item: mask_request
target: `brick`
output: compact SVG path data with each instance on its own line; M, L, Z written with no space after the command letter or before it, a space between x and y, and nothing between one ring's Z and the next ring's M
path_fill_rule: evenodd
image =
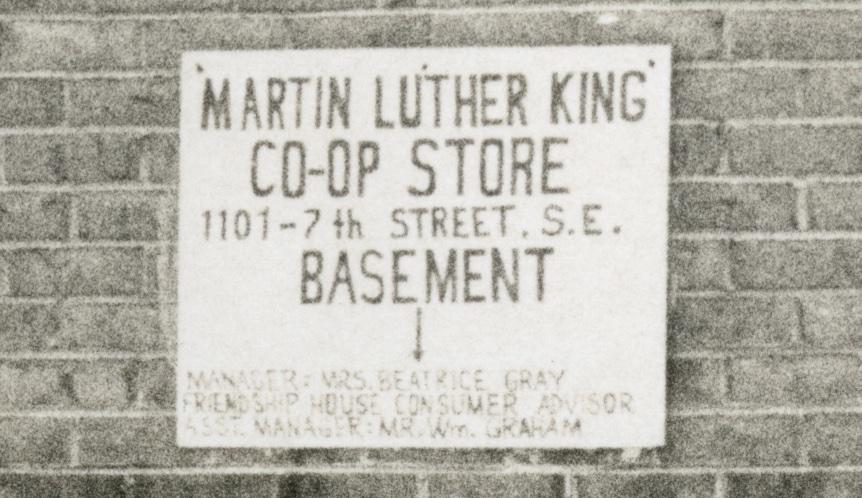
M711 119L809 117L849 117L862 115L862 99L858 99L858 89L862 82L862 68L833 68L816 70L780 68L751 68L729 69L688 68L674 71L672 81L672 111L675 118L704 118Z
M128 496L126 483L124 477L120 476L74 476L65 478L62 486L64 491L64 498L71 498L109 497L115 497L119 498Z
M75 397L76 405L82 408L95 410L122 409L128 406L132 400L132 395L127 380L127 366L123 363L84 362L74 362L70 372Z
M817 347L857 347L862 346L862 304L858 296L836 296L827 294L810 296L802 299L803 335L805 342Z
M152 134L140 137L134 141L137 152L138 150L136 164L139 164L150 182L161 184L176 185L178 181L179 160L178 155L179 144L178 136L174 134Z
M859 287L862 283L862 242L851 240L813 240L811 241L749 241L735 242L731 243L732 277L738 288L753 289L836 288Z
M862 359L854 356L827 356L821 355L808 357L799 356L737 359L731 362L729 396L732 401L760 405L788 405L853 404L862 401Z
M672 44L674 59L682 60L713 58L719 54L721 43L722 17L720 13L707 11L689 12L649 12L579 13L573 14L556 11L543 12L531 12L451 14L440 14L432 17L431 44L448 46L477 45L544 45L573 44L592 45L617 44Z
M285 477L280 484L279 497L284 498L326 498L333 497L368 498L405 498L414 496L416 492L415 478L409 475L393 474L354 474L334 475L300 474Z
M361 17L351 16L312 17L292 19L288 21L289 45L294 48L346 48L369 47L404 47L427 46L430 30L430 19L428 15L394 14L392 15L378 15Z
M677 183L671 185L669 221L671 232L702 231L789 231L796 229L795 211L796 207L796 189L790 184L751 184Z
M70 201L69 196L57 194L14 193L0 194L0 241L25 241L64 240L68 238L69 222L68 216Z
M811 230L859 230L862 226L862 183L823 183L810 186L808 199L809 219Z
M858 59L862 54L862 18L856 11L823 10L815 11L795 10L790 12L771 11L759 12L739 12L732 16L729 23L733 57L749 59Z
M826 498L862 496L862 478L859 474L839 473L814 473L784 474L745 474L729 476L727 494L727 498L746 498L750 497L765 498Z
M137 498L156 498L169 497L184 498L203 497L222 498L245 497L270 497L275 495L278 480L273 476L261 475L209 475L207 476L137 476L132 478L128 495Z
M72 406L73 401L69 387L65 382L63 375L63 366L49 363L31 362L8 362L0 364L0 406L5 410L58 409Z
M368 458L374 462L409 464L413 463L432 466L447 465L459 465L502 464L508 453L506 450L492 449L447 449L425 448L397 448L393 449L373 449L368 452Z
M45 349L52 336L56 334L59 327L59 321L52 307L44 305L16 304L5 304L0 306L0 351L5 352L28 351L39 351Z
M723 289L727 287L730 260L727 242L718 241L697 241L677 240L670 243L669 258L669 264L670 274L674 276L679 290L698 290Z
M721 404L723 396L724 376L724 370L720 361L711 360L672 359L668 361L667 382L669 409L677 409L695 406L710 405L714 406Z
M439 14L431 18L430 44L434 46L451 46L538 45L542 44L549 45L576 44L578 39L575 21L570 14L559 12L516 12L518 13Z
M729 161L731 171L736 174L761 176L784 175L802 176L820 174L852 175L862 173L862 127L852 126L747 126L743 128L732 128L728 135Z
M17 417L13 418L0 418L0 468L16 464L29 464L35 466L39 466L68 463L70 456L70 422L65 420L46 418L32 418ZM6 496L3 492L2 480L0 483L0 496Z
M106 13L156 13L214 11L229 10L234 3L241 2L246 0L90 0L89 3L94 11Z
M862 440L859 436L862 431L862 414L856 413L848 414L826 414L807 417L805 423L805 450L811 465L820 466L856 465L862 464Z
M18 127L51 126L59 124L63 118L63 83L53 79L0 79L0 127Z
M759 466L796 465L799 460L800 434L800 420L795 417L777 416L767 417L742 416L738 417L698 417L670 418L667 428L667 445L658 452L663 463L681 466Z
M17 296L40 296L147 295L156 290L147 285L144 272L155 273L154 264L145 260L142 249L94 249L46 250L20 250L10 251L3 255L10 267L9 276L10 294Z
M167 146L158 134L138 136L115 134L96 135L85 134L81 135L15 135L6 137L2 143L3 153L2 158L7 182L11 184L53 184L64 183L83 184L126 183L139 180L141 171L147 169L148 175L158 179L176 177L176 147Z
M671 125L670 133L671 161L671 175L676 176L703 175L715 174L719 167L721 159L721 153L722 138L718 128L714 126L698 125Z
M50 13L68 11L78 11L85 9L89 6L90 0L8 0L0 3L0 12L46 12Z
M109 466L113 467L134 466L154 467L159 466L167 467L177 465L187 465L195 462L191 457L192 452L176 447L174 419L161 417L131 418L118 418L103 417L83 419L80 423L79 455L81 466Z
M562 498L564 489L563 477L559 475L532 475L528 474L514 475L464 474L441 474L429 476L429 498L456 497L487 498L504 496L508 497L531 498Z
M0 56L0 69L12 71L55 70L70 70L127 69L139 66L140 41L136 23L114 20L97 22L87 21L15 21L0 23L0 39L5 47Z
M184 18L180 20L150 20L142 24L144 63L147 67L170 68L178 68L182 52L192 50L243 50L284 48L289 38L286 20L279 18L253 17L241 17L239 18Z
M176 373L171 362L161 360L147 362L139 366L135 381L135 389L138 400L145 408L166 409L173 409L175 405L175 399Z
M81 80L70 82L69 113L69 121L74 126L178 126L179 96L178 80L171 78L153 77L155 78L133 78Z
M158 240L160 231L159 212L160 195L156 194L138 193L129 194L107 193L97 193L78 197L77 203L79 220L78 225L78 236L83 240L118 240L122 241L135 240Z
M13 184L58 183L66 179L66 139L61 136L53 136L13 135L2 138L2 152L0 158L4 171L5 178L8 183Z
M145 352L162 351L166 348L166 342L161 333L159 321L159 311L155 305L66 304L59 309L54 320L59 322L56 332L49 338L45 347L56 350L71 351Z
M578 498L605 498L609 497L630 498L651 498L655 497L670 498L712 498L714 490L714 477L706 475L659 475L630 476L610 475L590 475L577 478Z
M744 348L775 347L786 345L791 342L799 330L798 307L793 299L777 297L757 297L689 298L678 299L669 316L669 340L671 349L675 351L708 350L716 349L723 350Z
M42 475L24 474L8 474L4 475L0 475L0 495L4 498L30 498L34 497L45 498L66 498L63 487L64 479L56 477L47 477Z
M343 11L357 9L369 9L377 7L379 2L375 0L292 0L288 2L281 0L239 0L236 5L241 11L254 12L310 12L333 11Z

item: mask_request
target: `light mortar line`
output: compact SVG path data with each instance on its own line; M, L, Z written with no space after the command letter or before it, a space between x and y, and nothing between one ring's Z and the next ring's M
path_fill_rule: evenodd
M810 192L808 181L802 180L793 182L796 193L796 206L795 213L797 229L806 233L809 229L809 209L808 204Z
M152 306L157 304L156 298L144 298L133 296L62 296L53 297L51 296L41 297L15 296L0 296L0 304L11 305L54 305L60 303L71 306L80 305L145 305Z
M415 475L418 469L402 465L398 467L358 466L296 466L257 465L244 467L222 466L157 468L137 467L117 468L113 467L77 469L69 468L0 468L0 475L67 476L93 475L99 476L194 476L229 475L338 475L372 474L383 475ZM597 466L571 466L559 465L523 466L509 472L498 467L463 469L435 467L427 464L422 464L425 471L443 475L520 475L558 475L570 472L577 476L598 475L630 476L681 475L715 475L719 469L722 473L748 475L862 473L862 466L844 465L825 467L808 466L740 467L724 467L720 468L695 466L691 467L613 468Z
M0 128L0 136L9 136L32 135L36 136L53 135L74 135L97 134L170 134L177 135L179 131L178 127L152 126L86 126L78 127L58 126L56 127L38 128L34 127L12 128Z
M697 60L678 62L673 65L673 70L688 70L692 69L713 70L746 69L853 69L862 68L862 60L854 59L832 59L810 60L788 59L738 59L734 60Z
M709 232L675 233L670 236L671 240L690 241L722 241L726 240L743 241L809 241L862 240L862 232L856 232L838 231L834 232L814 231L807 232Z
M164 185L144 183L134 183L132 184L64 184L60 185L48 184L33 184L11 185L0 186L0 193L76 193L99 192L125 192L148 193L175 193L177 188L170 185Z
M0 251L5 250L23 250L34 249L51 250L58 249L60 250L73 249L157 249L162 246L167 245L173 245L173 242L161 241L33 241L31 242L4 242L0 243Z
M715 477L714 498L726 498L727 488L727 476L725 472L718 472Z
M862 60L852 59L797 60L793 59L744 59L740 60L697 60L677 62L672 66L676 70L689 70L693 69L710 70L749 69L767 69L771 68L790 69L843 69L848 68L855 69L862 68ZM156 68L121 69L96 71L72 71L47 69L28 71L0 71L0 79L52 79L73 80L114 79L180 78L180 68L162 67Z
M668 353L668 360L717 359L757 359L778 357L783 358L793 358L806 357L810 358L844 356L854 356L862 358L862 350L845 348L837 349L807 348L803 349L795 345L790 348L783 349L777 348L758 348L718 350L681 351Z
M126 361L135 360L148 361L169 359L170 355L165 352L142 353L110 352L47 352L43 353L35 352L4 352L0 354L0 361Z
M757 4L743 3L718 7L715 3L699 2L684 4L631 4L603 5L588 4L576 5L495 6L491 7L471 6L459 8L441 7L437 8L429 7L382 9L382 8L283 13L275 12L198 12L154 14L130 13L103 13L42 15L21 13L0 15L0 20L20 20L81 21L104 20L142 20L233 19L247 18L264 19L295 19L345 17L376 17L406 15L464 15L494 13L531 13L554 12L588 13L601 12L663 12L710 11L723 10L727 12L776 11L855 11L862 10L862 5L851 2L828 4L806 2L802 3L768 2Z
M826 288L822 289L787 289L765 290L738 290L734 291L718 290L693 290L677 291L678 299L706 298L710 299L731 298L758 298L785 297L806 298L827 296L838 297L862 297L862 289L845 289Z
M710 176L679 176L671 178L670 183L675 184L700 183L727 184L794 184L797 188L801 188L805 187L807 183L862 183L862 176L855 175L845 176L819 175L801 176L797 177L793 176L774 176L768 177L746 176L716 175Z

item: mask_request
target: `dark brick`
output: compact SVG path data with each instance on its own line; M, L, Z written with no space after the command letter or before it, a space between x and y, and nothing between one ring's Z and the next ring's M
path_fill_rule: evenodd
M668 409L675 409L705 405L717 405L722 402L724 381L724 370L719 360L670 359L668 363L667 381L668 385Z
M677 475L671 474L665 475L656 475L633 476L607 475L590 475L578 478L578 498L606 498L610 497L623 498L712 498L714 491L714 477L706 475Z
M120 476L72 476L64 479L63 485L65 498L86 498L103 497L124 498L128 496L126 483L124 477Z
M175 405L176 374L172 363L164 360L146 362L140 366L135 379L136 394L143 405L148 408L173 409Z
M731 244L732 278L739 288L751 289L836 288L857 287L862 286L862 242L851 240L816 240L812 241L751 241L735 242Z
M3 42L4 49L0 55L0 69L12 71L55 70L68 70L79 71L105 69L126 69L140 66L140 36L135 22L114 20L110 21L28 21L21 20L0 23L0 38Z
M800 473L798 474L751 474L731 475L728 480L727 498L747 498L751 497L764 498L829 498L862 496L862 477L858 474L836 473Z
M0 351L6 352L23 351L39 351L45 349L50 342L52 336L56 334L59 327L59 320L51 306L23 304L5 304L0 306Z
M177 80L170 78L155 78L96 79L70 82L69 113L69 122L75 126L177 126L179 111L179 89Z
M300 474L285 477L280 484L280 498L405 498L415 496L416 490L415 478L409 475L391 474L354 474L334 475Z
M743 175L769 176L774 175L789 175L802 176L814 174L836 174L841 175L862 173L862 127L848 126L748 126L743 128L735 128L730 131L728 140L730 169L735 173Z
M859 116L862 112L862 99L858 98L859 89L862 84L862 68L832 68L813 71L806 69L773 68L709 69L701 68L689 68L674 71L672 86L673 90L672 107L674 118L703 118L716 119L739 118L824 117Z
M169 13L200 12L226 10L230 10L231 6L239 2L244 2L248 0L89 0L89 4L95 11L109 13Z
M682 466L760 466L795 465L799 462L800 430L801 420L795 417L774 416L770 417L741 416L737 417L697 417L671 418L668 423L667 431L667 444L659 453L664 463Z
M854 356L820 356L806 357L799 356L737 359L731 362L731 370L729 396L732 401L752 404L783 405L792 404L807 405L840 404L855 404L862 401L862 359Z
M70 201L68 196L60 194L7 193L0 195L0 241L22 241L63 240L68 238L69 211Z
M59 326L47 341L44 347L57 350L80 351L118 351L139 352L162 351L166 346L166 341L160 331L158 307L147 305L110 305L88 304L66 304L58 309L53 319L59 321Z
M68 464L70 457L70 422L61 419L17 417L13 418L0 418L0 467L18 464L28 464L34 466L40 466L62 464ZM0 496L5 497L2 481L0 479Z
M160 196L152 194L138 194L97 193L78 197L79 225L78 236L83 240L155 240L159 238L160 224L158 220Z
M518 475L464 474L441 474L429 476L429 498L436 498L466 497L477 498L508 497L517 498L562 498L564 490L563 476L557 475L546 475L524 474Z
M832 414L814 415L806 418L805 427L805 447L808 458L811 464L817 466L862 465L862 440L859 436L862 432L862 414L855 413L847 414Z
M542 12L513 12L457 14L440 14L432 17L431 44L448 46L477 45L543 45L672 44L674 58L682 60L712 58L719 54L721 43L722 17L718 12L701 11L693 12L653 12L649 11L601 13L584 13L570 14L557 11Z
M803 337L806 342L817 347L857 347L862 346L862 304L858 296L837 296L826 294L806 297L802 299L803 313Z
M257 50L284 48L289 40L289 34L285 19L261 17L217 18L184 18L180 20L149 20L142 24L144 62L147 66L165 68L179 68L181 52L193 50Z
M670 141L671 145L671 173L676 176L707 175L716 173L721 159L721 148L722 140L718 128L714 126L698 125L671 125Z
M810 226L812 230L862 230L862 183L823 183L810 185L808 203Z
M737 58L750 59L855 59L862 57L862 18L856 11L824 10L816 11L794 10L787 12L774 11L756 12L746 11L737 13L730 18L730 35L733 40L733 56Z
M70 376L75 398L76 405L84 409L101 410L113 409L118 410L125 408L133 401L132 396L127 380L127 364L116 362L96 362L85 361L72 363L67 374Z
M175 437L175 423L173 418L153 417L135 418L87 418L80 422L81 434L79 443L80 461L83 466L109 466L113 467L132 466L160 466L187 465L193 462L188 452L177 447Z
M2 163L6 180L9 184L58 183L66 180L68 176L66 160L66 138L62 136L20 135L13 135L2 138Z
M402 47L425 46L429 43L430 19L428 15L394 14L358 17L354 16L341 16L298 18L289 20L288 28L290 41L289 46L296 48L345 48L368 47Z
M257 476L235 475L214 475L210 476L146 476L134 477L129 488L129 496L136 498L160 498L164 497L181 498L209 497L216 498L254 497L267 498L274 496L277 485L277 479L272 476L263 475Z
M727 287L730 264L728 246L727 242L717 241L697 241L678 240L670 242L669 261L669 268L671 275L675 276L679 290L698 290L723 289Z
M0 79L0 127L20 127L51 126L59 124L63 118L63 84L59 80L51 79Z
M145 260L142 249L72 249L70 250L17 250L7 252L1 256L6 259L9 265L9 278L10 294L18 296L36 296L143 295L152 293L154 289L148 287L145 272L154 273L156 268Z
M0 363L0 406L7 410L59 409L73 406L73 398L69 386L65 385L63 379L64 365L40 362L20 362Z
M35 497L44 498L66 498L64 491L63 479L58 477L54 477L35 474L10 474L8 475L0 475L0 495L4 498L31 498Z
M751 184L677 183L671 185L670 202L670 229L677 232L694 231L787 231L796 229L795 211L797 194L795 188L788 184Z
M730 297L726 298L682 298L677 301L669 316L670 347L674 350L728 349L782 346L788 344L799 329L799 323L797 305L792 299L776 297L763 298L741 297Z

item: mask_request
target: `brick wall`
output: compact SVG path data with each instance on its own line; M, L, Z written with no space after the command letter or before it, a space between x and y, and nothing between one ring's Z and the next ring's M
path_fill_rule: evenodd
M695 3L479 1L271 0L0 0L0 498L110 496L417 497L862 497L862 50L862 4L714 1ZM670 265L668 446L646 451L356 450L190 450L174 446L173 393L178 92L178 63L181 50L313 47L597 44L671 43L674 48Z

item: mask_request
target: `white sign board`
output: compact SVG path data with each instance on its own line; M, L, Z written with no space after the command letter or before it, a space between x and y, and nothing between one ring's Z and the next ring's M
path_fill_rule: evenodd
M178 444L199 447L646 447L664 444L666 271L670 48L663 46L306 50L184 54L182 72L177 405Z

